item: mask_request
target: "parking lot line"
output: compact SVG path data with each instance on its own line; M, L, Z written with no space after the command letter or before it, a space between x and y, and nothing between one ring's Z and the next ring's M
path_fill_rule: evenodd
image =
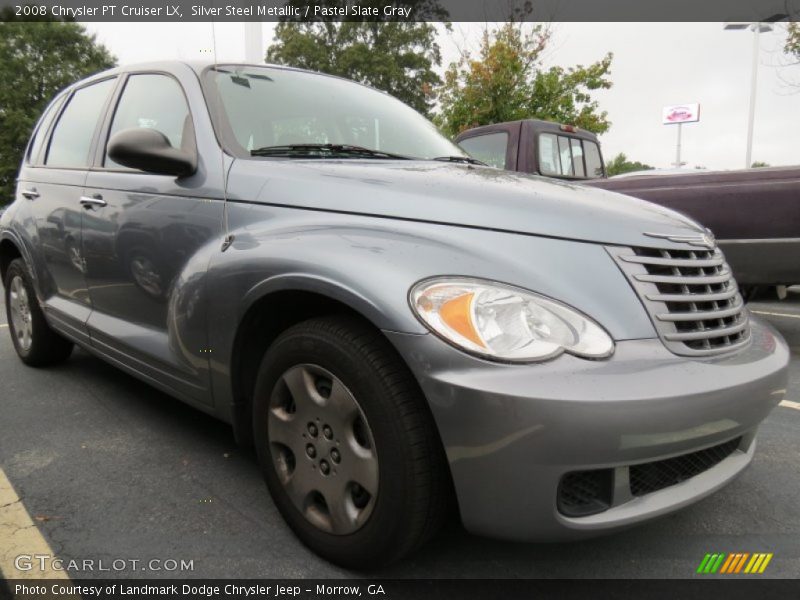
M51 559L56 556L30 517L22 502L4 472L0 468L0 538L4 542L0 550L0 576L6 579L49 579L70 580L65 571L52 569L50 559L45 564L45 569L40 569L37 561L35 567L27 571L19 570L15 563L15 559L22 555L26 556L43 555Z
M796 410L800 410L800 402L796 402L787 400L784 400L780 402L780 406L782 406L795 409Z
M751 310L751 312L755 314L772 316L789 318L800 319L800 314L784 313L765 311L755 310Z

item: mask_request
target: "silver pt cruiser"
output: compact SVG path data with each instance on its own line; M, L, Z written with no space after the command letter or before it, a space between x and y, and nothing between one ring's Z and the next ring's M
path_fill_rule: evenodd
M417 113L388 95L343 79L283 67L165 62L113 69L75 84L52 101L33 133L19 174L17 197L0 220L0 264L13 343L23 363L37 368L66 360L75 344L181 400L232 424L238 441L255 446L270 493L287 522L305 544L334 563L361 569L397 560L430 538L448 513L457 512L468 530L482 535L534 541L571 539L616 530L684 507L724 486L752 461L757 427L785 393L788 350L771 327L750 316L710 232L680 214L621 195L488 168L466 156Z

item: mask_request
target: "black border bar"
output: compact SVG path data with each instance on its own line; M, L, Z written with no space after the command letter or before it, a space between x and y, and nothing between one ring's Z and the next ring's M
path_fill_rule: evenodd
M5 591L0 584L0 597L19 600L136 600L325 600L440 600L507 600L549 598L564 600L598 600L622 598L657 600L724 598L728 600L753 600L763 598L797 598L800 594L800 580L768 579L761 576L731 576L723 578L675 580L639 579L634 580L592 579L561 580L485 579L464 579L398 580L384 579L266 580L134 579L8 580Z
M798 20L800 13L800 0L0 0L0 20L45 18L95 22L109 21L122 22L280 21L285 20L312 21L402 21L500 22L510 20L540 22L676 22L767 21Z

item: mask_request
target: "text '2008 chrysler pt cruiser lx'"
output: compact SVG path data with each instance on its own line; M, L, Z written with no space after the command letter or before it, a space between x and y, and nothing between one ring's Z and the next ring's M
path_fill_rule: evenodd
M284 518L304 543L334 563L363 568L399 559L431 536L448 512L457 510L468 531L497 537L536 541L570 539L614 530L667 513L712 493L744 469L754 456L756 428L785 393L788 348L771 327L749 316L722 255L706 230L682 215L633 198L481 166L464 154L420 115L385 93L342 79L284 67L170 63L124 67L92 76L61 93L44 112L27 149L14 202L1 219L0 256L11 334L21 361L36 367L65 360L77 344L152 385L232 424L238 440L255 446L271 495Z

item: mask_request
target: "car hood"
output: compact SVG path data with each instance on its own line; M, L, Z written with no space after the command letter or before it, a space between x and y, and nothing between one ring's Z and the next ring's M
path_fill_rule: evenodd
M705 230L690 218L660 206L624 195L570 183L486 167L429 161L338 160L316 159L252 160L234 160L228 176L228 199L234 200L444 224L609 244L661 247L675 245L665 240L646 236L644 232L667 234L696 234Z

